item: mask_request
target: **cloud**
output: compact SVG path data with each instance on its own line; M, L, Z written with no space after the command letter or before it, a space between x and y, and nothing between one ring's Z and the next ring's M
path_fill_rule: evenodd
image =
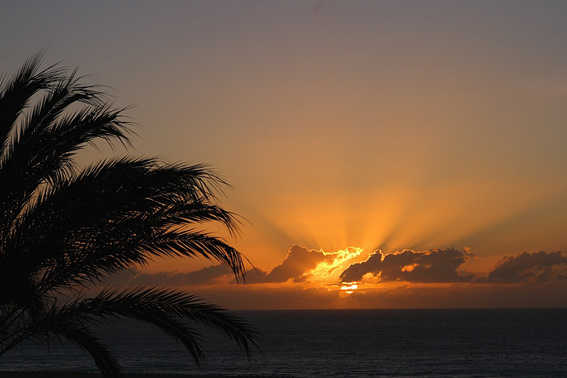
M206 285L213 284L232 284L237 283L232 270L224 264L219 264L203 268L199 270L185 273L175 272L144 273L136 269L131 270L132 274L125 277L122 275L112 277L108 283L113 284L144 285L153 286L153 285L176 286ZM267 272L257 268L246 271L245 283L256 283L263 282Z
M369 274L379 277L380 281L403 281L419 283L443 283L472 281L475 275L458 271L458 268L470 259L472 255L466 251L461 251L451 248L449 249L436 249L420 252L410 250L384 255L379 251L372 253L366 261L350 265L341 275L341 280L347 282L360 281L364 275Z
M117 283L129 285L160 285L177 287L203 297L215 303L234 309L335 308L405 308L514 307L567 307L567 255L563 252L552 252L526 253L501 259L491 271L482 277L463 271L463 265L473 257L467 250L439 249L417 252L410 250L385 255L379 250L369 255L364 262L351 263L365 257L353 248L329 253L295 245L289 249L286 259L268 273L259 269L247 271L246 283L254 285L236 285L232 271L224 265L216 265L186 273L174 272L148 273L138 270L132 270L133 277L125 279L123 275L115 278ZM348 295L337 285L340 271L342 281L360 281L365 275L373 275L375 280L363 279L357 290Z
M137 269L131 270L132 275L116 275L111 278L108 283L111 284L144 285L152 286L156 285L175 286L201 285L226 281L233 277L233 273L231 269L225 265L221 264L203 268L196 271L184 273L174 272L144 273Z
M289 249L288 254L284 261L273 269L264 279L263 282L275 283L284 282L290 279L293 279L298 282L305 280L304 273L313 268L320 262L324 261L332 256L332 254L325 254L324 252L315 250L308 250L307 248L295 245Z
M371 253L367 260L362 262L351 264L346 270L342 272L340 277L341 281L345 282L349 282L360 281L364 275L369 274L367 273L378 274L380 271L380 267L382 262L383 256L380 250Z
M246 284L250 284L261 283L265 282L265 277L267 276L267 272L263 270L258 268L254 268L246 271L246 274L244 283ZM238 283L235 278L230 281L231 284L236 284Z
M292 279L295 283L308 281L309 277L304 274L310 271L317 266L318 263L325 261L334 261L341 253L326 253L322 251L314 250L309 250L298 245L293 245L289 250L287 256L281 264L272 269L269 273L257 268L247 271L246 276L246 283L250 284L261 283L282 283ZM170 272L148 273L143 273L137 270L132 271L134 277L127 277L127 284L132 285L155 285L178 286L201 285L217 283L236 283L232 271L227 266L219 264L188 273ZM124 277L118 278L124 282Z
M488 282L499 283L539 282L544 282L556 280L563 280L567 279L567 256L561 251L547 253L543 251L536 253L529 253L525 252L517 256L506 256L499 261L493 271L489 273L488 278L479 280Z
M452 249L437 249L421 252L415 252L410 250L384 255L379 250L371 254L367 260L359 263L352 264L340 275L343 282L361 281L365 275L370 274L378 278L380 282L397 281L403 281L417 283L454 283L458 282L503 283L546 282L560 280L567 280L567 255L563 252L551 252L525 253L515 256L507 256L501 259L486 277L480 277L473 274L460 271L459 267L464 263L470 260L472 256L469 252L456 250Z

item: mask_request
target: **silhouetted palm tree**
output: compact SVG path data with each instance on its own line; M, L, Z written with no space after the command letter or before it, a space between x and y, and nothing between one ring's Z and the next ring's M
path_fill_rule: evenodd
M73 161L74 155L84 147L100 140L128 143L131 125L124 121L123 109L115 109L95 87L81 84L74 71L65 70L57 65L41 70L41 53L27 61L12 78L1 77L0 93L0 356L29 337L46 341L63 336L89 353L105 377L119 375L119 364L108 348L93 333L91 326L106 320L132 318L152 324L181 341L199 365L203 356L194 322L216 329L236 341L249 355L256 336L254 330L243 321L221 309L183 292L155 287L139 287L127 289L104 288L96 295L87 297L86 292L102 284L109 275L162 256L202 256L220 261L230 266L237 278L243 278L244 270L241 254L218 237L194 227L195 223L214 222L222 224L232 233L237 232L237 223L233 214L218 206L215 195L226 183L203 165L163 164L155 159L125 157L102 161L80 170Z

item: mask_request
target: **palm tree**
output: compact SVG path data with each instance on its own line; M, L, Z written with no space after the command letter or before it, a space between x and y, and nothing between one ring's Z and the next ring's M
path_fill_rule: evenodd
M12 78L1 77L0 85L0 356L27 339L49 340L63 338L68 339L89 353L105 377L119 376L120 368L116 358L93 332L93 325L108 320L136 319L154 325L183 343L198 366L204 359L196 326L203 324L232 338L249 356L258 334L246 322L222 309L184 292L156 287L115 288L104 286L104 280L111 275L158 257L203 257L217 260L231 267L237 279L244 279L243 256L219 237L205 232L198 224L213 222L225 226L232 234L238 231L238 223L234 214L219 207L216 196L227 183L204 165L165 164L155 159L126 157L104 160L81 169L73 160L78 151L101 140L127 145L132 134L130 123L125 121L124 109L115 109L96 87L81 84L75 72L56 65L41 70L42 53L28 59ZM86 295L94 289L100 290L96 295Z

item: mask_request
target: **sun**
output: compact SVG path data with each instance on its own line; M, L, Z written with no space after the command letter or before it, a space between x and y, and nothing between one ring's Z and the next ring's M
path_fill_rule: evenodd
M342 282L341 285L341 291L345 292L347 294L352 294L358 287L357 282Z

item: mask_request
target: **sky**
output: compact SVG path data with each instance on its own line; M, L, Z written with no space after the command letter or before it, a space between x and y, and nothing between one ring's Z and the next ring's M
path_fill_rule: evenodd
M170 162L208 163L233 186L222 199L223 207L242 215L242 236L230 241L252 262L246 285L237 285L227 269L207 260L163 260L133 270L126 282L165 285L187 289L228 308L393 308L468 307L567 307L567 125L567 3L558 1L243 1L5 1L0 2L0 72L13 73L27 57L45 49L44 62L78 68L87 83L105 85L117 106L132 106L126 113L138 125L132 150L90 150L80 158L92 162L116 154L155 156Z

